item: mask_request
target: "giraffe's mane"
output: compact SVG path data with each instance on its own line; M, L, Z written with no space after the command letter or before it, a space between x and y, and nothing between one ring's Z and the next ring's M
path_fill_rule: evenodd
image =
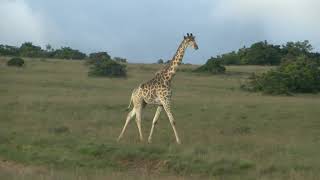
M155 75L161 74L162 73L166 71L167 71L168 68L170 68L172 60L171 60L166 64L164 65L166 66L164 66L157 71L156 71Z
M155 76L160 75L168 71L173 64L173 62L175 59L177 55L178 51L183 45L186 41L186 37L180 44L178 47L178 49L174 56L173 57L167 64L157 71L155 72ZM190 37L189 35L188 37Z

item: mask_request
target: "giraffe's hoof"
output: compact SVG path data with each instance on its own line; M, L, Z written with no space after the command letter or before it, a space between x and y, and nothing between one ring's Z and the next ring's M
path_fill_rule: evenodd
M117 139L118 143L122 138L124 136L120 135L119 136Z
M149 144L153 142L152 141L151 139L148 139L148 142Z

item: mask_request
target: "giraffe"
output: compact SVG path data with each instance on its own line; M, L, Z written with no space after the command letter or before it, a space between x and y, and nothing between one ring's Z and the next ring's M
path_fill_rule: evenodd
M131 97L130 102L128 110L133 102L133 108L128 114L123 128L118 138L118 142L122 138L128 124L133 117L136 116L135 120L138 128L140 140L143 141L143 137L141 129L141 119L142 109L148 104L153 104L158 106L155 115L153 119L148 141L150 144L152 141L152 135L156 124L160 114L163 109L166 113L168 117L174 133L177 143L181 144L176 128L174 118L171 111L171 97L172 93L171 88L171 82L177 70L177 67L181 64L186 48L190 46L197 50L198 48L195 38L192 34L187 33L187 36L185 36L172 59L169 63L155 74L154 78L146 82L141 84L133 90Z

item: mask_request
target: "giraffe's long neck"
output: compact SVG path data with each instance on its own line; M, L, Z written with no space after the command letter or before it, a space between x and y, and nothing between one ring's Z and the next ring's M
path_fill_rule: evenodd
M178 66L180 65L184 55L185 51L185 50L187 47L187 45L186 40L183 40L179 46L175 54L172 59L167 66L163 69L161 73L164 77L166 80L170 82L174 76L176 72Z

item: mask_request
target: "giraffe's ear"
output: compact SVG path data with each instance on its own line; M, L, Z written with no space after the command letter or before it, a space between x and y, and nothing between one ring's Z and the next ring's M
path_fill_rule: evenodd
M184 36L184 39L186 39L186 36Z

